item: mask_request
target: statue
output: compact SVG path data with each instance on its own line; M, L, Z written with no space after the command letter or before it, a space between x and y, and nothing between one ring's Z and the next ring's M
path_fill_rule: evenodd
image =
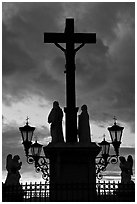
M133 168L133 159L131 155L129 155L127 159L127 162L125 158L126 157L120 156L119 158L120 162L121 176L121 183L126 184L131 183L131 175L133 175L132 166Z
M12 159L12 155L11 154L7 155L6 164L6 169L8 172L6 180L2 187L2 201L7 202L23 202L24 200L23 195L24 197L25 193L23 189L21 183L20 185L19 181L21 177L21 176L19 172L20 168L21 170L22 162L19 162L20 158L18 155L15 155Z
M82 111L80 115L79 114L78 126L78 130L79 142L88 143L90 143L91 142L90 133L89 117L89 115L87 111L87 106L85 105L84 104L81 108Z
M123 199L125 198L125 199L129 198L130 201L130 198L133 202L135 199L135 183L131 180L131 176L133 173L132 169L133 165L133 159L131 155L129 155L126 161L125 157L121 156L119 158L120 162L120 166L119 164L121 171L121 183L118 184L118 188L116 189L115 193L118 197L118 198L122 199L122 201L124 201ZM126 201L127 201L126 199L125 202Z
M131 175L133 175L133 168L132 170L133 166L133 159L131 155L130 154L127 158L128 166L130 174Z
M19 185L19 181L21 177L19 172L20 168L21 170L22 162L19 162L20 158L18 155L15 155L12 160L12 156L10 153L7 157L6 162L6 168L8 172L7 177L5 183L5 185L10 186L15 185Z
M48 123L51 123L50 132L51 132L52 142L56 143L59 142L64 142L63 133L62 126L63 112L61 108L59 107L59 103L56 101L53 102L53 107L48 117Z

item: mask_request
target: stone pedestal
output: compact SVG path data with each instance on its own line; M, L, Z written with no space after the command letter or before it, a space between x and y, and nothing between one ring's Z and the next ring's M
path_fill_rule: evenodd
M96 143L83 144L77 143L59 143L55 144L53 143L49 143L49 145L45 147L44 146L44 151L45 155L50 161L50 201L65 201L63 202L70 201L68 202L72 201L76 202L79 201L95 201L96 199L96 177L95 162L95 158L98 154L100 151L100 147L96 145Z

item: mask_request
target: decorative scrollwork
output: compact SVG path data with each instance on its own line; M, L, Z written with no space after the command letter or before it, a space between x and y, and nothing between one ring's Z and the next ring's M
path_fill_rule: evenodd
M27 159L27 163L32 164L34 163L34 158L32 156L28 156Z
M100 180L103 178L103 174L102 176L101 172L106 171L106 168L109 163L116 164L118 161L118 156L114 155L109 155L106 161L103 157L96 157L96 175L99 180Z
M41 170L39 166L36 166L35 169L35 170L38 174Z
M49 173L49 164L48 160L44 157L40 157L37 163L36 170L37 168L37 172L40 172L41 170L42 174L42 178L46 181L48 182L50 174Z
M40 157L38 161L38 164L41 166L43 166L44 164L45 168L48 168L49 163L48 160L43 157Z
M49 175L48 175L44 173L43 172L42 177L47 183L49 180Z
M106 171L106 167L105 165L102 169L102 171Z
M37 156L28 155L27 157L27 161L30 165L31 164L35 163L35 170L37 173L42 172L42 177L47 183L49 180L49 175L50 177L49 168L49 162L46 158L42 156L36 157Z
M116 164L118 161L118 157L114 156L116 157L112 156L110 160L110 161L112 164Z
M97 174L97 179L101 180L103 177L104 176L100 173Z

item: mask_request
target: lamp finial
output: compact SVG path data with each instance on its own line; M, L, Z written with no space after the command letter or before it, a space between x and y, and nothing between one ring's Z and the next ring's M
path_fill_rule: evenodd
M114 121L115 126L117 121L117 120L116 116L113 117Z
M27 115L26 122L27 120L26 124L28 125L28 123L29 117Z

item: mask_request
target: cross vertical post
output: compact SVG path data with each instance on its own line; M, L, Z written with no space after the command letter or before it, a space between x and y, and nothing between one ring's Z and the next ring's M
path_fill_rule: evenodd
M66 76L66 106L64 109L66 116L66 142L77 142L77 114L78 108L76 108L76 103L75 84L75 49L73 40L67 40L66 45L66 72L65 70ZM72 39L74 34L74 19L66 19L66 24L65 33L67 37L68 38Z

